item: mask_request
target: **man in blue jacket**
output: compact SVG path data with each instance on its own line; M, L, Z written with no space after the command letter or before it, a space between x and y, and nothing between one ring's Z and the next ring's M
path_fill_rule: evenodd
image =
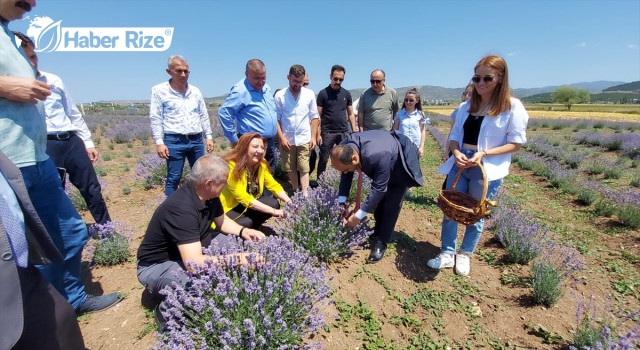
M330 155L331 163L334 168L342 173L340 182L338 202L342 204L346 202L352 181L354 171L360 170L371 179L371 188L368 196L358 211L346 219L346 227L353 227L360 223L368 213L373 213L375 219L374 234L377 240L368 259L371 264L377 262L383 257L399 215L405 195L409 187L418 187L423 185L422 175L418 158L418 152L414 144L405 136L382 130L372 130L350 135L331 150Z

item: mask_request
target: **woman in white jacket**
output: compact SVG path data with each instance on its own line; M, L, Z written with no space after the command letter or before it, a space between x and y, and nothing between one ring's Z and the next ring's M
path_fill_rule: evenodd
M507 64L501 56L490 55L481 59L475 67L472 79L474 87L470 100L460 105L450 137L449 148L453 155L439 168L439 173L448 174L446 188L450 189L460 167L464 169L455 189L479 200L482 194L483 182L481 170L473 164L480 161L485 168L488 184L487 198L491 199L498 191L504 177L508 175L511 162L511 154L519 150L526 141L526 128L529 117L522 103L517 99L512 97L509 85ZM475 249L483 230L484 219L466 228L459 252L456 255L457 222L444 215L441 233L441 254L427 262L428 266L434 269L441 269L454 267L457 274L467 276L470 271L470 257Z

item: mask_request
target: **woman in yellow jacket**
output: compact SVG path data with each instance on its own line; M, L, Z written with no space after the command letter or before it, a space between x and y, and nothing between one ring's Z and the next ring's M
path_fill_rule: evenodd
M239 224L243 226L256 229L273 216L278 217L283 217L283 212L277 199L270 195L262 195L265 187L279 199L287 203L291 201L283 188L273 177L269 166L264 157L266 152L267 140L257 133L250 132L241 136L233 149L222 157L229 163L230 169L226 186L221 193L220 197L225 213Z

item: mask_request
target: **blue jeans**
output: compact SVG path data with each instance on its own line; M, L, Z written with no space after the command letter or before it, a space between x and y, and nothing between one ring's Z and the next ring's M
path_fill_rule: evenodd
M468 194L477 200L480 200L483 188L483 180L482 173L479 167L475 166L464 169L456 185L456 191ZM441 253L455 254L456 250L458 223L445 215L443 219L441 234ZM477 245L482 233L484 222L484 218L472 225L466 226L464 235L460 249L460 253L469 254L473 253ZM502 183L502 178L488 183L487 199L492 199L497 193ZM455 164L447 176L446 188L451 189L459 168ZM461 151L470 159L476 151L465 150Z
M167 177L165 187L165 195L169 197L178 187L182 176L185 159L185 157L188 161L191 168L197 159L204 155L204 144L201 134L189 135L169 134L165 134L163 140L169 151L169 157L167 160Z
M58 172L50 158L35 165L20 168L31 200L35 209L57 248L64 258L64 263L60 263L38 266L47 280L63 295L75 310L85 301L87 297L81 277L81 259L82 251L88 239L88 235L86 225L76 210L69 198L63 190Z

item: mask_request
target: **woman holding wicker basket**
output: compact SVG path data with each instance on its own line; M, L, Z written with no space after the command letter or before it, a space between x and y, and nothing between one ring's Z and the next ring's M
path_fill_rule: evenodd
M448 175L445 192L457 192L476 201L482 206L481 210L471 209L477 216L471 218L463 212L458 215L459 205L443 203L447 200L441 195L440 207L450 215L444 215L441 233L441 253L426 263L432 269L454 268L457 274L465 276L470 273L470 258L477 245L483 230L484 218L488 212L484 206L493 198L500 188L503 178L508 175L511 162L511 153L518 151L526 141L526 128L529 117L521 101L511 96L511 91L509 85L507 64L501 56L490 55L483 58L476 64L472 81L474 86L471 98L459 107L451 133L449 145L452 155L439 169L439 173ZM467 224L458 254L456 249L458 221Z

